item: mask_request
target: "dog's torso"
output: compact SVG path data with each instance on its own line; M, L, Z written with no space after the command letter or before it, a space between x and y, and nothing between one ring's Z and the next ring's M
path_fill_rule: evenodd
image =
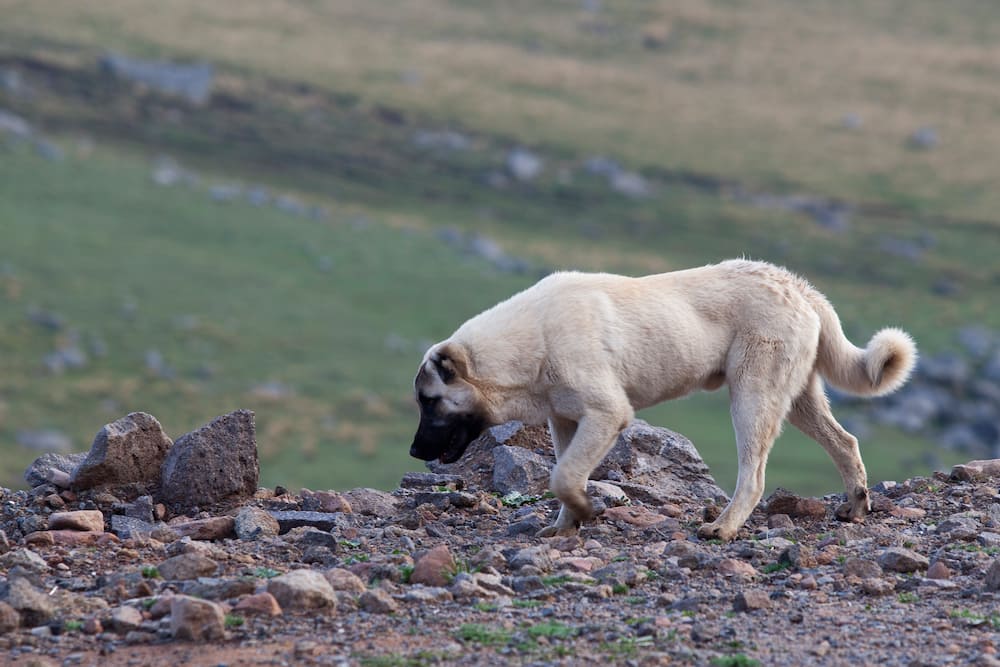
M567 272L552 274L533 286L466 322L450 339L469 349L473 374L538 397L538 413L516 415L522 421L545 422L547 409L567 418L577 419L589 401L622 394L634 411L700 389L717 389L735 369L734 342L753 342L796 349L817 345L819 321L807 301L807 282L773 265L733 259L721 264L639 278L614 275Z

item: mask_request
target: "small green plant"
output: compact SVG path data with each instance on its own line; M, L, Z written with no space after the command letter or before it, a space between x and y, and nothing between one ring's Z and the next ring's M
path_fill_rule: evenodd
M498 610L498 605L494 603L482 601L478 601L474 606L477 611L484 612L494 612Z
M622 583L617 583L612 586L612 593L616 595L621 595L625 594L629 592L629 588L626 584Z
M948 615L952 618L965 620L968 625L977 626L987 624L994 630L1000 629L1000 613L993 613L987 616L973 612L967 609L954 610Z
M504 506L509 507L517 508L527 504L532 504L537 502L543 498L542 496L525 495L517 491L513 491L499 498Z
M435 485L431 487L434 492L448 492L452 490L446 485Z
M356 540L344 539L338 540L338 545L348 549L358 549L361 545L360 541Z
M919 596L912 592L902 592L897 596L897 600L902 603L911 603L915 602L919 600Z
M226 614L224 622L226 629L233 629L241 627L245 624L245 619L241 616L230 614Z
M146 598L141 601L141 605L144 610L148 610L152 608L155 603L157 602L158 598L153 597L151 598Z
M404 564L399 567L401 578L402 583L409 583L411 577L414 570L415 569L413 565Z
M618 640L612 643L606 642L601 644L601 650L608 653L617 658L626 658L635 657L638 653L640 648L653 645L654 639L651 635L637 637L626 637Z
M141 574L144 578L151 579L162 578L156 566L144 566L141 570Z
M511 639L512 633L506 629L492 627L484 624L471 623L469 624L464 624L456 631L455 636L462 641L473 643L483 644L489 646L496 646L508 643Z
M786 561L776 562L770 563L766 565L762 568L762 573L769 574L785 570L791 567L790 563Z
M348 556L344 559L344 564L349 565L361 562L368 562L370 559L370 555L362 553L360 554L352 554Z
M626 624L633 627L646 623L651 622L654 618L647 616L643 616L641 617L634 617L626 619Z
M528 626L524 628L529 637L533 639L538 637L559 638L568 638L575 637L578 633L578 629L555 621L550 621Z
M750 658L744 654L740 653L726 656L719 656L711 660L710 664L714 667L758 667L762 664L757 660Z
M66 620L63 624L63 630L67 632L71 632L78 631L83 628L83 622L78 620Z
M558 575L550 575L542 577L542 582L546 587L557 586L573 580L568 574L560 574Z
M280 571L274 569L269 567L259 567L254 570L254 576L258 578L268 579L273 578L280 575Z
M626 598L625 597L624 601L629 604L636 605L640 605L646 603L646 598L642 596L630 596Z

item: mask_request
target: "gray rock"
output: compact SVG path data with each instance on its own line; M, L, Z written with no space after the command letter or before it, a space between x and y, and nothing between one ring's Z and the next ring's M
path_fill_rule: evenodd
M320 572L300 569L268 580L267 591L273 595L283 609L292 611L321 609L336 610L336 595L331 585Z
M907 139L907 146L916 150L929 150L938 146L939 138L936 128L925 126L914 131Z
M972 356L978 358L983 358L989 353L1000 340L995 332L989 328L981 325L969 325L959 329L956 334L956 338L959 344Z
M987 591L1000 591L1000 558L995 558L985 573L984 586Z
M520 447L501 445L492 450L493 462L493 477L492 488L503 495L515 492L525 495L541 495L547 488L552 464L552 460Z
M16 610L20 616L21 625L27 627L36 627L47 623L55 617L56 609L53 599L44 592L36 588L26 579L22 577L16 577L10 580L7 593L6 603Z
M395 613L398 609L398 605L389 593L379 587L362 593L358 600L358 605L360 609L369 613L386 614L390 614Z
M878 557L878 563L884 570L904 573L908 573L929 568L929 562L927 558L909 549L898 547L889 547L884 550L882 554Z
M951 539L962 540L975 540L979 533L979 526L978 522L971 518L965 517L951 517L939 523L934 531L938 534L948 534Z
M144 619L141 612L135 607L124 605L112 609L110 615L111 621L110 625L112 629L120 634L124 634L129 631L137 629L142 623Z
M48 483L54 483L53 476L57 477L61 481L69 478L74 469L86 458L87 454L83 452L75 454L62 454L49 452L34 460L24 473L24 480L33 488ZM53 475L53 470L63 474L61 475Z
M769 609L771 606L771 601L768 595L765 591L757 590L745 590L737 594L734 600L733 605L734 610L738 612L748 612L760 609Z
M186 511L194 507L226 503L236 504L252 497L258 488L259 470L253 411L239 410L217 418L198 430L179 437L169 451L161 467L161 499L176 511Z
M922 357L918 362L917 370L918 374L940 384L960 387L971 378L971 369L967 360L956 353L946 352L934 356Z
M134 483L153 484L159 482L161 466L172 443L154 416L142 412L136 412L104 426L95 438L87 456L71 474L71 486L76 489L86 489L111 485L122 485Z
M348 502L355 513L365 515L385 517L395 515L399 507L399 499L389 493L375 489L367 488L355 488L341 494Z
M251 577L229 578L199 577L198 579L185 581L182 587L182 592L193 597L212 600L230 600L254 593L257 584L255 579Z
M258 507L248 506L239 510L235 517L235 531L240 540L253 540L262 537L270 537L278 535L280 531L280 523L268 512Z
M18 548L0 556L0 566L4 571L8 571L18 567L28 572L37 573L46 573L49 569L47 562L38 554L32 550L27 548Z
M344 526L345 520L343 516L338 513L312 512L290 510L286 511L269 511L270 516L278 523L279 533L286 533L295 528L306 526L312 527L324 531L330 531Z
M214 69L211 64L205 63L182 64L164 61L143 60L110 53L101 57L99 64L102 71L117 78L142 84L160 93L182 97L194 104L201 105L208 101L214 81Z
M456 131L444 130L417 130L413 136L413 144L422 149L452 152L464 151L470 148L471 142L467 136Z
M152 523L154 519L154 503L152 497L148 495L138 497L133 503L128 503L124 508L124 515L128 517L138 519L145 522Z
M149 537L158 527L152 523L132 517L124 515L112 515L110 523L112 532L120 538L123 539L145 537Z
M42 430L21 430L16 433L15 440L20 446L30 449L49 452L67 452L73 449L72 440L65 434L60 431L52 429L44 429Z
M505 164L508 173L516 180L522 182L528 182L533 180L541 174L544 166L543 160L536 154L526 149L518 147L511 150L507 155Z
M883 573L881 566L876 562L866 559L854 557L850 557L844 562L843 569L845 576L853 576L863 579L879 578Z
M404 474L399 484L401 488L423 489L437 486L440 487L447 487L456 490L461 490L464 486L464 481L461 476L456 475L438 474L426 472L409 472Z
M612 189L617 193L629 198L636 199L644 198L650 196L652 192L652 188L646 179L638 173L627 171L621 171L609 179L609 183Z
M509 557L509 566L512 571L516 571L524 567L529 566L534 568L541 572L550 572L553 568L553 562L549 554L549 547L546 545L522 548Z
M5 602L0 602L0 636L4 635L17 629L20 624L20 617L18 613L15 609Z
M23 139L30 137L32 133L30 124L23 118L0 108L0 134L8 134L18 138Z
M211 640L222 639L225 634L225 614L221 606L213 602L184 595L176 595L171 599L170 614L170 625L171 635L176 639L199 640Z

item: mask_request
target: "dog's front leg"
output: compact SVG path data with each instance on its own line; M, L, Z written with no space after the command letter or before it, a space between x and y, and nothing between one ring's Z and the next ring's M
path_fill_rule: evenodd
M586 484L589 476L611 448L620 432L628 420L620 415L603 412L587 413L574 430L570 429L571 422L553 420L550 424L557 456L557 463L551 474L550 488L561 503L561 509L555 523L540 530L536 536L546 537L576 534L581 523L593 517L593 506L586 493ZM568 445L562 438L570 438Z

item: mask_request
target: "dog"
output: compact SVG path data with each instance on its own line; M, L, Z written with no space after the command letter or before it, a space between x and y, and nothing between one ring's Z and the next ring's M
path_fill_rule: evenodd
M857 396L880 396L894 391L906 382L917 360L916 345L908 334L894 326L879 330L863 350L850 343L830 302L802 277L770 263L733 259L714 265L642 277L628 277L603 273L557 272L465 322L451 337L428 348L413 383L421 417L409 454L418 459L453 463L486 428L512 420L549 426L556 459L549 486L562 505L556 521L537 533L543 537L575 534L582 522L592 518L592 505L585 491L588 478L639 409L700 390L729 387L739 465L733 498L717 519L698 528L699 537L732 540L763 496L767 457L785 419L819 443L833 459L845 485L847 501L836 509L838 519L861 522L871 509L866 473L857 442L833 417L822 381Z

